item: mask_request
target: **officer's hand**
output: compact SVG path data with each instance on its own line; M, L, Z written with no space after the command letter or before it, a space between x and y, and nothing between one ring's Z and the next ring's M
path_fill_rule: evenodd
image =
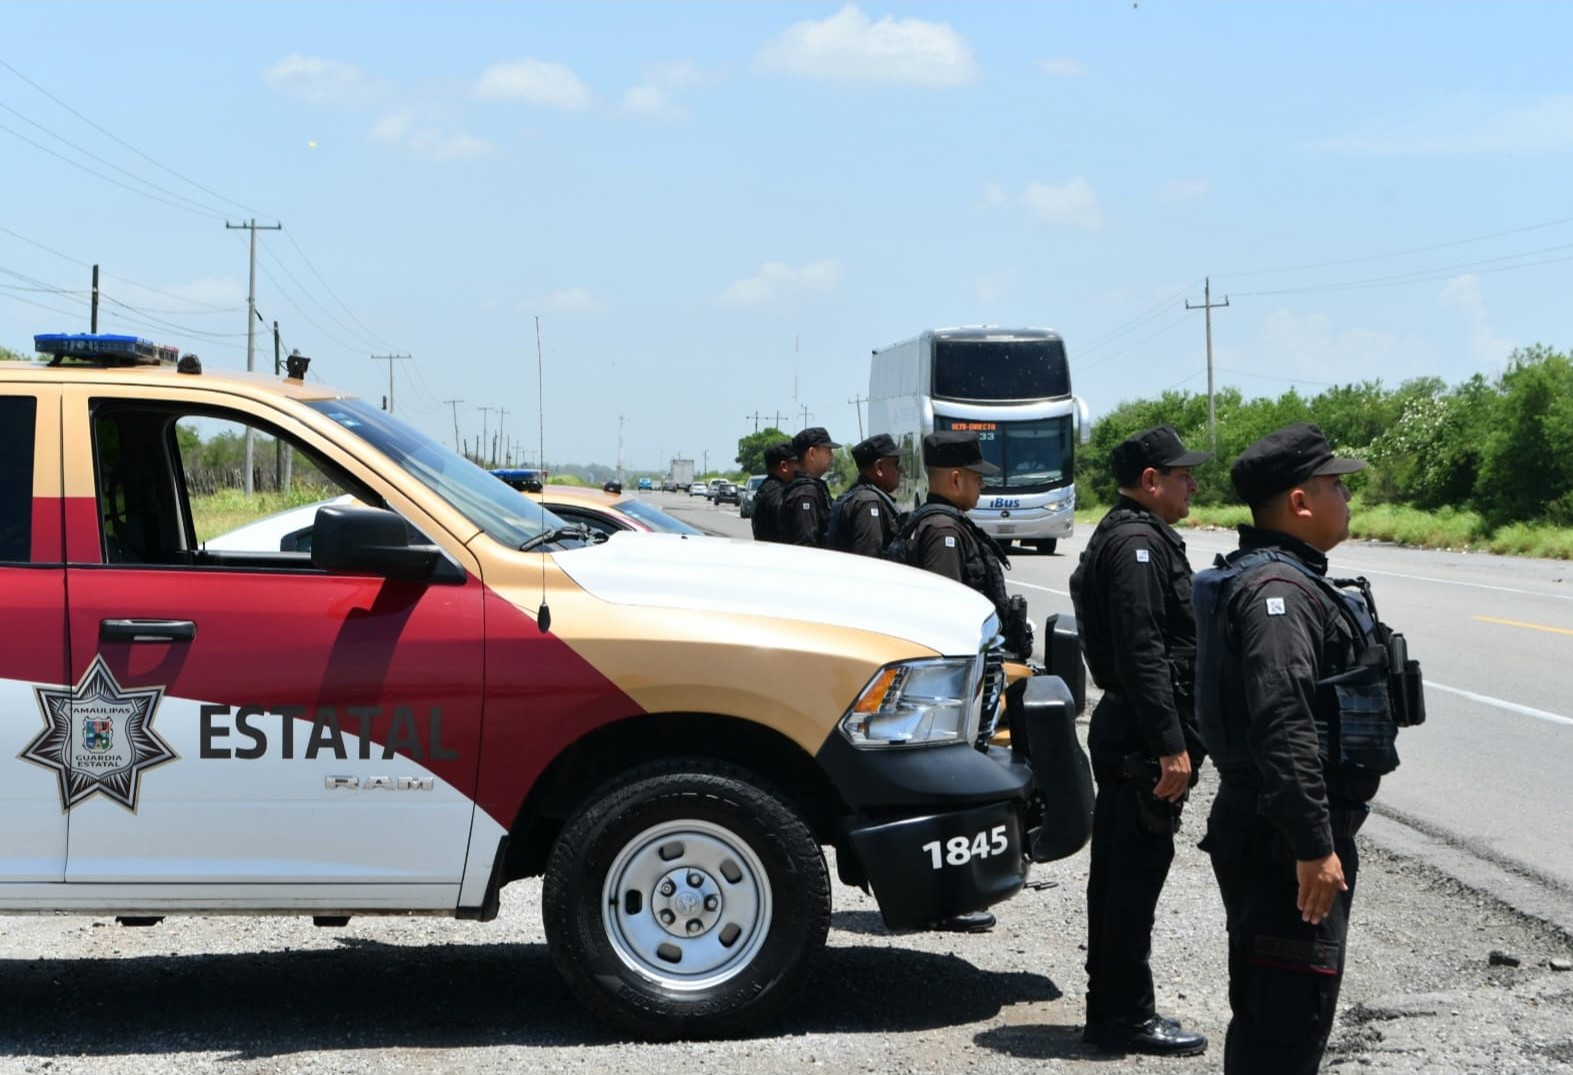
M1183 750L1177 754L1163 756L1159 758L1160 776L1152 792L1156 797L1179 803L1190 787L1192 768L1189 753Z
M1337 853L1329 853L1325 858L1312 860L1299 860L1296 864L1298 885L1297 906L1301 912L1303 921L1314 925L1320 923L1330 912L1332 905L1338 894L1348 889Z

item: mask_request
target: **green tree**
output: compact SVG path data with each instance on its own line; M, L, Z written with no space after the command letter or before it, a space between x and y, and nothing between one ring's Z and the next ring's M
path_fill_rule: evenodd
M773 426L739 439L736 460L744 475L762 474L766 472L764 457L765 451L772 445L785 440L790 440L790 436Z
M1568 404L1573 395L1573 362L1566 356L1539 345L1515 351L1498 383L1499 398L1496 419L1487 437L1475 494L1479 506L1493 524L1543 518L1549 506L1573 492L1573 409Z

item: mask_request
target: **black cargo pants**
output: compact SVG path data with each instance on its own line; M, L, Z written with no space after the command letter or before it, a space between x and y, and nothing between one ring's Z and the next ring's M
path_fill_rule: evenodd
M1086 972L1088 976L1087 1026L1136 1026L1155 1015L1154 987L1149 960L1155 910L1174 856L1173 808L1152 796L1153 780L1127 777L1121 764L1095 755L1092 764L1097 787L1092 829L1087 901L1088 929Z
M1220 798L1214 805L1202 849L1209 852L1226 911L1228 929L1231 1019L1225 1044L1224 1075L1316 1075L1332 1026L1344 968L1348 924L1358 869L1358 855L1353 836L1364 816L1334 812L1334 845L1348 886L1321 924L1305 924L1296 905L1298 887L1294 857L1286 842L1267 821Z

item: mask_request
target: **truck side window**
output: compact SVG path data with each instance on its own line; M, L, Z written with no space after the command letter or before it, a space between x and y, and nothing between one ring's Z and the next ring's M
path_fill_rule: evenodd
M0 396L0 562L28 562L31 558L31 536L35 440L36 401L32 396Z
M334 478L315 456L247 416L225 411L192 410L120 400L100 401L93 415L94 445L105 561L109 563L194 566L309 567L310 528L317 504L358 493ZM250 490L246 483L248 439L250 443Z

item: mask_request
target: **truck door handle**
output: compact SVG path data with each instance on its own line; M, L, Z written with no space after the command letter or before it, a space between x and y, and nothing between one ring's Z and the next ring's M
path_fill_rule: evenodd
M127 642L188 642L194 639L196 632L195 622L186 620L139 619L103 619L100 625L100 641Z

